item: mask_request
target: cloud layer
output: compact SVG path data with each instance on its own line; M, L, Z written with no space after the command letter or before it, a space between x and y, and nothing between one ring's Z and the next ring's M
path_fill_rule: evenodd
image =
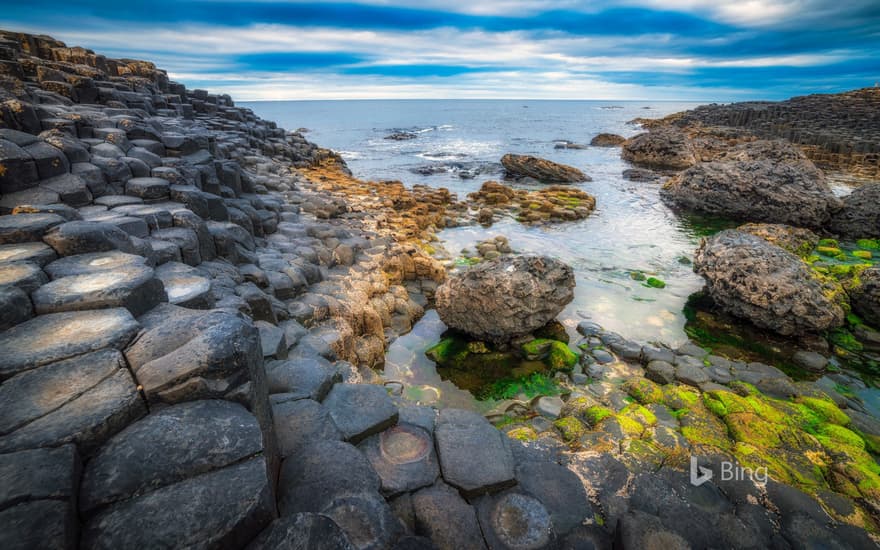
M342 3L219 0L128 2L43 0L6 7L0 15L1 28L43 33L111 55L151 59L188 86L228 91L239 99L328 99L405 97L667 99L728 100L750 98L774 99L802 93L833 91L874 85L880 78L880 4L874 0L626 0L622 1L520 0L465 2L433 0L365 0Z

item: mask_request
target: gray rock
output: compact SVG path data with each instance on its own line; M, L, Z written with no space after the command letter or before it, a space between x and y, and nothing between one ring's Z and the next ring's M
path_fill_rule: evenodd
M645 377L659 384L667 384L672 383L675 379L675 367L668 362L659 360L651 360L646 366L646 370Z
M513 179L530 178L545 183L573 183L593 180L577 168L528 155L505 154L501 159L501 163L505 170L506 177Z
M402 534L403 529L387 502L378 494L365 493L342 496L330 503L322 512L334 521L345 533L347 538L355 548L363 550L379 550L387 548Z
M154 239L169 241L177 245L181 250L181 256L186 264L193 266L199 265L202 261L200 250L200 244L198 236L194 230L181 227L170 228L153 231L151 235Z
M72 276L92 274L118 270L123 270L147 266L147 259L141 256L113 250L113 251L89 253L65 257L52 262L45 266L44 270L53 280Z
M74 207L84 206L90 204L92 200L92 194L84 179L77 175L65 173L40 182L40 187L51 191L58 194L60 201L66 205Z
M80 463L74 445L65 445L54 449L35 449L0 455L0 510L29 501L49 499L75 501L79 483Z
M448 325L480 339L503 341L532 332L552 321L573 297L574 279L572 268L557 260L547 257L523 255L505 257L480 263L459 275L451 277L436 290L436 306L441 319Z
M266 462L261 458L256 458L155 490L132 499L114 504L90 519L84 527L81 545L87 548L106 549L145 547L184 547L198 549L243 547L271 522L274 508L266 471Z
M127 253L137 253L137 249L129 236L126 232L112 224L104 222L74 221L64 223L53 228L46 233L43 240L61 256L67 256L79 254L117 250Z
M43 141L39 141L22 148L33 158L40 179L48 179L69 172L70 167L68 159L61 150Z
M36 166L30 154L14 143L5 139L0 139L0 187L0 193L5 194L23 190L28 188L35 184L39 177Z
M697 161L691 142L683 132L675 127L663 126L638 135L623 143L622 158L627 161L635 164L652 168L682 170L694 165Z
M611 363L615 361L615 357L610 353L602 349L594 349L590 351L590 354L598 363L603 364Z
M390 496L413 491L434 484L440 473L432 436L423 429L414 425L402 423L368 438L359 445L359 449L364 453L381 480L381 490L384 495Z
M168 198L170 190L170 183L166 180L161 178L147 177L130 178L126 183L125 188L126 194L146 200L156 200Z
M880 268L875 267L864 270L860 275L861 285L851 291L851 300L853 309L869 323L875 326L880 326Z
M219 400L208 400L175 405L161 410L131 425L108 441L90 461L83 474L80 498L80 512L90 517L96 509L118 501L149 492L183 480L231 465L254 456L262 451L262 440L259 423L242 405Z
M681 382L685 384L697 387L710 381L711 380L706 368L702 366L688 365L680 365L675 368L675 377Z
M354 550L345 533L334 521L325 515L310 513L300 513L281 517L272 522L246 549L251 550Z
M0 264L0 286L9 285L20 289L26 293L30 294L40 288L40 286L48 282L48 278L39 265L29 262L15 262L13 263Z
M269 394L285 394L291 398L312 399L318 401L322 401L335 383L341 382L342 378L339 372L331 366L329 362L322 358L316 358L273 362L266 365Z
M46 284L31 294L36 312L41 314L121 307L126 308L135 316L141 315L167 299L162 281L156 277L153 269L142 265L130 265L126 267L117 267L111 271L107 271L63 277Z
M64 218L56 214L41 213L39 214L21 214L0 216L0 244L15 244L41 240L44 234L52 228L65 222Z
M850 194L843 198L843 208L832 217L828 225L831 231L845 237L854 238L875 238L880 237L880 213L876 207L880 200L880 183L867 183L854 188Z
M288 347L284 330L274 325L261 321L256 321L254 324L259 331L264 358L269 359L286 359L288 352Z
M33 317L33 306L26 292L15 286L10 285L0 286L0 331L4 331Z
M554 547L556 543L556 535L550 514L542 503L531 495L513 489L494 495L487 495L480 498L476 504L480 524L485 538L490 548L530 549Z
M0 334L0 349L6 350L0 356L0 379L5 379L15 374L43 365L106 347L121 348L127 344L138 331L139 325L127 310L120 308L98 311L71 312L43 315L20 324Z
M534 409L540 414L548 418L555 419L560 416L564 403L560 397L556 396L543 396L538 399Z
M475 510L452 488L441 483L421 490L412 495L412 504L414 511L417 532L427 537L440 549L483 550L487 547L482 535Z
M665 527L659 518L638 510L633 510L622 517L618 526L618 537L621 541L622 548L650 548L652 544L662 540L664 550L690 550L691 546L686 539L674 531Z
M467 497L500 490L515 484L513 459L506 436L496 429L483 417L473 412L457 409L445 409L440 412L435 429L435 437L442 473L446 482L458 488Z
M822 372L828 363L828 358L819 353L803 350L798 350L792 357L792 362L796 365L807 370L814 372Z
M57 255L52 248L41 242L28 242L24 243L0 245L0 264L23 261L34 263L43 267L57 258Z
M279 513L283 516L304 512L322 512L342 497L351 495L377 493L380 486L380 480L364 455L354 447L344 442L328 440L319 440L303 447L295 454L285 460L282 466L279 484Z
M168 297L168 302L182 307L194 309L211 309L215 303L211 282L208 278L202 276L196 269L176 261L168 261L156 268L156 277L161 280Z
M753 235L733 230L725 230L702 242L696 253L694 263L695 271L706 279L709 294L717 304L730 314L747 319L759 327L771 330L783 335L801 334L805 332L826 330L843 324L844 316L842 307L828 298L826 290L798 257Z
M77 548L77 535L78 527L73 507L67 502L52 500L39 500L20 504L4 510L0 511L0 525L5 526L0 532L0 546L6 550L31 550L35 549L56 550L68 550Z
M398 411L384 387L373 385L345 384L336 384L329 393L323 403L337 427L339 428L345 439L355 444L369 436L382 431L396 424L398 417Z
M281 455L287 457L296 454L305 447L317 441L328 440L342 441L343 435L333 421L325 407L319 403L310 399L301 399L294 393L287 400L288 394L277 394L273 395L272 412L275 433L277 437Z

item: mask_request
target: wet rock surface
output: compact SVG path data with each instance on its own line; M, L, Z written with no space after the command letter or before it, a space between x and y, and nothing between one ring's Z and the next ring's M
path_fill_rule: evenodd
M512 179L530 178L543 183L571 183L591 181L591 178L578 169L567 165L557 163L536 157L525 155L506 154L501 158L501 163L505 170L507 178Z

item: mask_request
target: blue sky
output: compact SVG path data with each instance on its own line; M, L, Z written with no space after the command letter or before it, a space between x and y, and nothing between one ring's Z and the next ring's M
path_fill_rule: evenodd
M150 59L186 85L231 93L235 99L471 98L668 99L723 101L739 99L777 99L805 93L838 91L873 85L880 80L880 0L496 0L361 0L342 2L196 0L114 1L36 0L2 7L0 28L50 34L72 45L81 45L114 57Z

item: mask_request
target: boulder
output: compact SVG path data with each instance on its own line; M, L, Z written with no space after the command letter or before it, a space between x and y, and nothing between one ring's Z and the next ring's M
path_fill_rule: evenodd
M844 237L855 238L876 238L880 237L880 198L880 183L870 183L859 186L847 196L843 198L843 208L832 217L828 225L831 231Z
M669 126L664 126L636 136L623 143L622 158L628 162L650 168L678 170L683 170L692 166L697 162L692 145L688 137L679 129Z
M183 307L194 309L209 309L213 307L215 302L211 289L211 280L203 276L194 268L182 263L174 261L167 261L156 268L156 277L161 280L168 297L168 302Z
M600 133L591 139L590 144L591 146L606 147L616 147L622 145L627 139L617 134L605 133Z
M880 267L873 267L862 272L860 276L861 284L851 291L851 296L852 306L855 312L862 316L867 322L875 327L880 327Z
M572 299L575 282L572 268L563 263L547 256L522 255L485 261L459 274L451 276L436 290L436 307L441 319L449 326L479 339L501 342L530 333L552 321Z
M737 146L716 161L700 163L673 177L661 188L661 198L679 208L748 221L778 223L809 227L820 227L830 220L833 213L841 207L841 203L831 191L822 172L793 145L780 141L756 141Z
M591 181L589 177L577 168L528 155L505 154L500 161L506 172L506 177L513 179L531 178L544 183L571 183Z
M841 326L844 320L844 310L828 296L823 284L800 258L756 236L735 230L725 230L710 238L703 240L694 257L694 270L706 279L708 292L717 305L732 315L746 319L761 328L768 329L783 335L793 335L820 331Z

